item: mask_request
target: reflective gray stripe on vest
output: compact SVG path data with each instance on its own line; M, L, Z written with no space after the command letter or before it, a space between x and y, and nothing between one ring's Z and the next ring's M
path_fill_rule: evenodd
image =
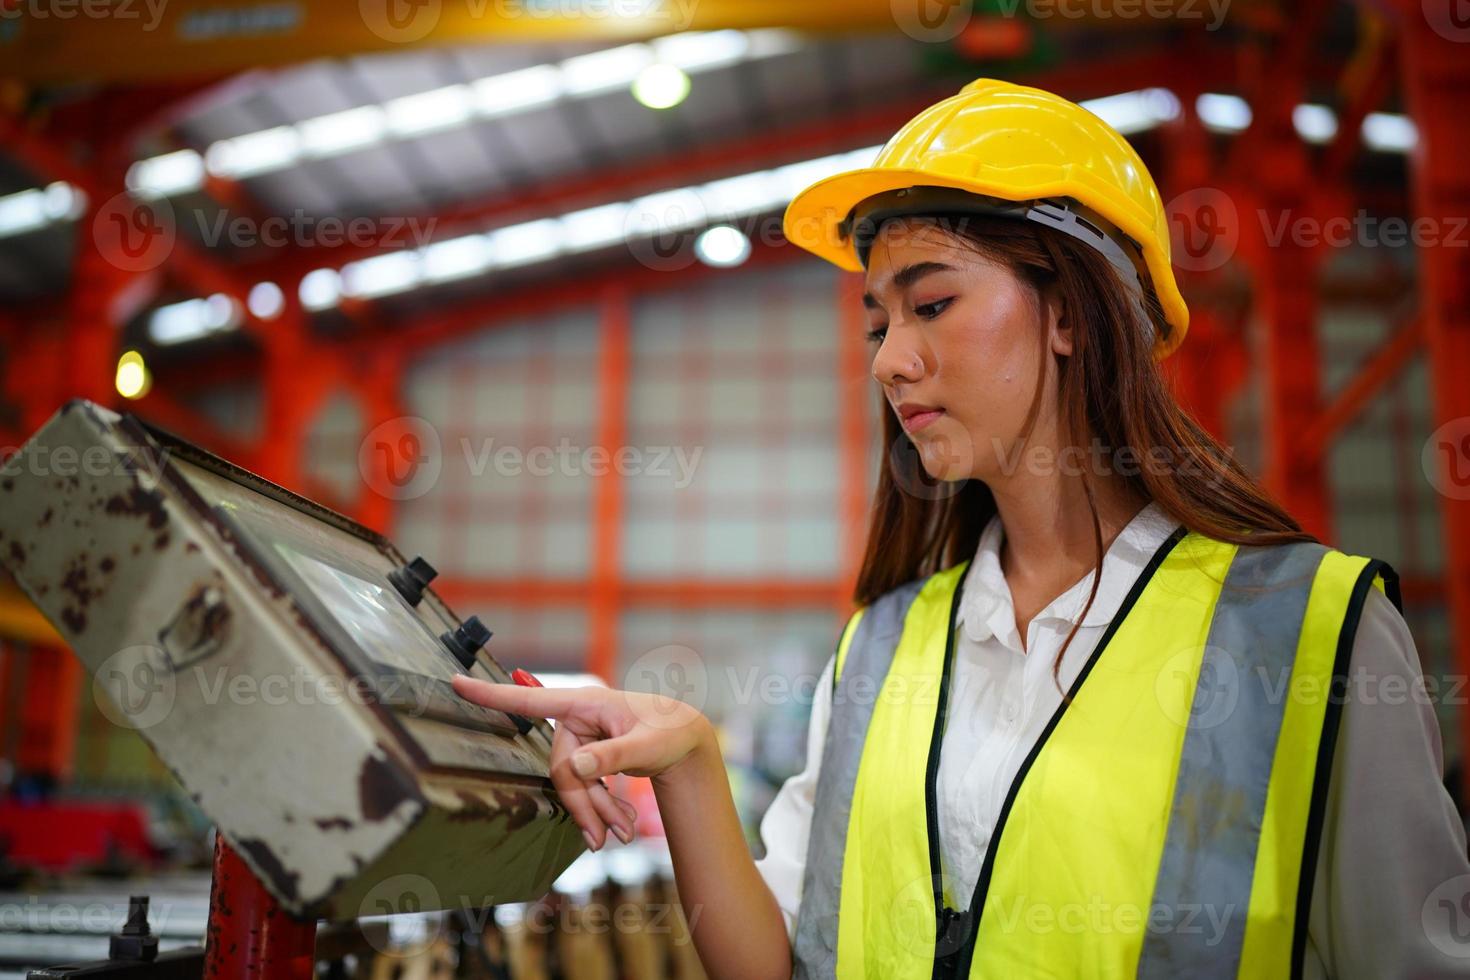
M1174 799L1137 974L1138 978L1235 977L1239 969L1258 845L1277 742L1285 708L1282 693L1290 679L1311 586L1327 547L1305 542L1277 546L1241 547L1231 564L1214 611L1181 754Z
M917 579L876 598L859 621L845 657L835 691L819 769L793 949L794 976L803 980L834 977L843 861L856 776L872 713L899 641L908 611L926 579ZM863 685L855 695L854 685Z

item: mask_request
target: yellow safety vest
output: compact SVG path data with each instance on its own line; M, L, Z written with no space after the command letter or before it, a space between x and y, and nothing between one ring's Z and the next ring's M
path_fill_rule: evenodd
M968 562L892 590L851 616L838 645L833 703L820 771L794 948L797 977L912 979L936 977L1287 977L1300 969L1323 809L1352 643L1367 589L1376 585L1398 606L1397 576L1386 564L1308 543L1239 547L1178 529L1153 556L1025 761L1005 798L974 893L960 913L939 865L935 786L952 663L955 605Z

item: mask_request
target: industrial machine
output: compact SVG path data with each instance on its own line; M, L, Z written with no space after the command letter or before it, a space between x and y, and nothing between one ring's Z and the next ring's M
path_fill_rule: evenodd
M135 727L219 829L214 891L237 861L293 919L308 923L403 911L482 907L537 898L586 846L548 779L551 726L473 705L455 696L449 681L459 672L498 682L513 682L483 647L491 634L475 616L462 621L433 593L431 563L407 558L379 534L152 426L82 400L67 403L0 470L0 560L85 663L115 722ZM225 924L211 900L210 943Z

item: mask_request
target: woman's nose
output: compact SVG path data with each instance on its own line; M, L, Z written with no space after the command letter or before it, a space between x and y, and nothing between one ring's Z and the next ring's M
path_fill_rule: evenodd
M872 368L873 377L882 384L890 386L905 383L912 383L921 379L924 373L923 360L919 353L898 343L893 342L890 336L886 337L875 355Z

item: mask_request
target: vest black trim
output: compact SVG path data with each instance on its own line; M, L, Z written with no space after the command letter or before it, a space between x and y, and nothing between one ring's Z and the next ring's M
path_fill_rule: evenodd
M1373 559L1368 561L1355 581L1337 643L1333 671L1316 760L1298 888L1291 958L1291 977L1295 980L1302 978L1312 896L1323 828L1333 760L1343 705L1346 699L1351 656L1363 607L1375 577L1381 574L1385 581L1385 593L1398 611L1403 613L1398 574L1384 561Z

